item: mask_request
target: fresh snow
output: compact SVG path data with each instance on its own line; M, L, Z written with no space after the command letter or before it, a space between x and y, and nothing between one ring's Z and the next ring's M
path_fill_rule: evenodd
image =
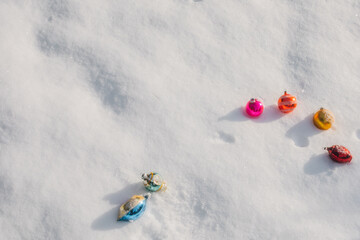
M102 0L1 0L0 5L0 239L279 239L360 239L360 127L360 2L356 0L275 0L271 1L211 0ZM164 193L155 193L149 201L144 216L132 223L116 222L117 211L120 205L133 195L146 192L141 183L141 173L157 171L167 180L168 190ZM347 146L354 156L352 163L343 165L332 162L323 149L335 144ZM312 115L321 107L331 110L335 116L335 127L327 131L317 130L312 123ZM249 119L241 111L251 97L263 98L266 110L259 119ZM277 110L277 100L286 90L298 98L298 106L292 114L284 115Z

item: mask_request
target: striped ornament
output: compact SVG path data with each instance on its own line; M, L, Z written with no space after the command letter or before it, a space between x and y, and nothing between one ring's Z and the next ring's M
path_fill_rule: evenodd
M297 106L297 102L296 97L290 94L288 94L285 90L284 95L281 96L278 101L278 107L281 112L285 113L289 113L293 111L296 107Z

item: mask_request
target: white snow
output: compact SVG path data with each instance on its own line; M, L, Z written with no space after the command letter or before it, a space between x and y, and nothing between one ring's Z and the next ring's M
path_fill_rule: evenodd
M230 0L103 0L42 0L38 1L2 0L0 4L0 239L13 239L360 239L360 148L359 104L360 100L360 2L356 0L331 1L297 0L250 1ZM140 174L157 170L168 182L168 191L153 194L143 217L133 223L115 222L119 205L135 194L145 193ZM336 144L347 146L353 155L353 162L343 165L332 162L322 148ZM335 116L335 128L327 131L317 130L312 123L312 115L321 107L331 110ZM262 97L265 104L265 111L259 119L249 119L240 112L251 97ZM277 100L285 90L298 97L298 106L292 114L284 115L277 110Z

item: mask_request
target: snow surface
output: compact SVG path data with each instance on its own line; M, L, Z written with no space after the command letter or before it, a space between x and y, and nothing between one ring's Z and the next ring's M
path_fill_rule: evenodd
M102 0L1 0L0 5L0 239L11 239L360 239L360 148L359 104L360 100L360 2L356 0L275 0L271 1L255 0ZM134 223L116 222L117 211L120 205L133 195L145 192L140 177L142 172L160 172L168 181L168 192L154 194L143 217ZM335 144L347 146L355 157L350 164L341 165L332 162L322 148ZM317 130L312 124L311 117L321 106L335 113L335 128L328 131ZM254 120L242 115L242 108L251 97L263 97L266 106L263 116ZM283 115L276 108L277 100L285 89L298 97L298 108L291 114Z

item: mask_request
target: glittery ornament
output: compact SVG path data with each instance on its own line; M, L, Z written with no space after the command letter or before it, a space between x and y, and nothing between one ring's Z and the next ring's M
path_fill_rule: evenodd
M326 130L330 128L333 124L335 119L333 113L326 109L322 108L317 112L316 112L313 118L313 122L316 127L322 130Z
M343 146L338 145L334 145L330 147L325 147L324 150L327 150L331 159L337 162L342 163L346 163L351 161L352 160L352 156L349 150Z
M146 209L146 203L147 199L149 199L151 195L150 193L146 193L148 194L140 195L135 195L123 204L121 206L119 209L118 218L117 216L117 221L129 221L131 222L137 219L142 216Z

